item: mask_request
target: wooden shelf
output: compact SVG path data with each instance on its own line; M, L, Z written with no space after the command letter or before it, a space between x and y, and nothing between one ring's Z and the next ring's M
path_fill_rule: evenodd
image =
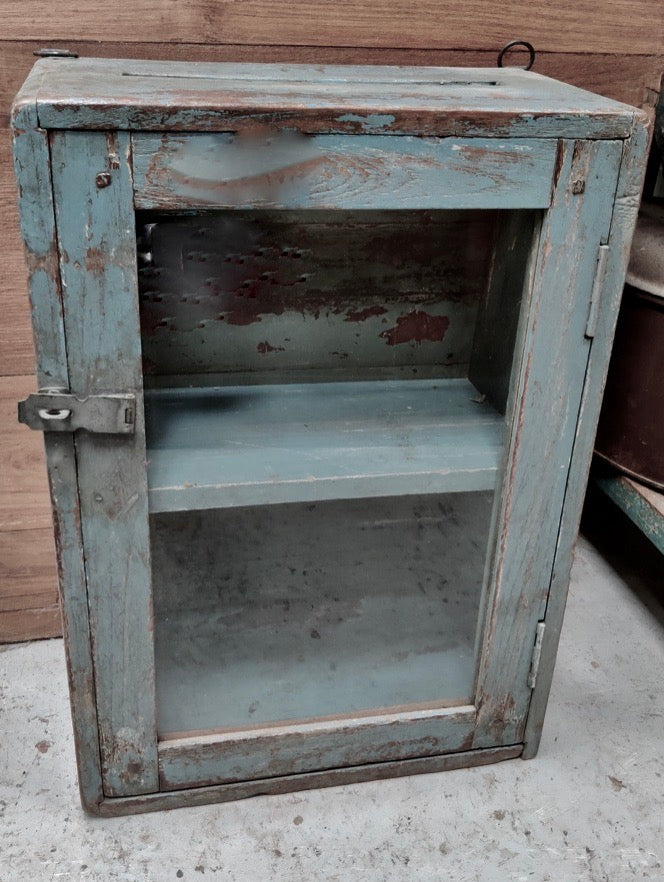
M504 435L504 419L479 397L476 389L466 379L346 382L147 390L146 414L150 511L156 512L397 495L487 490L495 487Z
M596 484L632 521L663 555L664 553L664 494L616 471L611 470L604 466L595 469L594 478Z

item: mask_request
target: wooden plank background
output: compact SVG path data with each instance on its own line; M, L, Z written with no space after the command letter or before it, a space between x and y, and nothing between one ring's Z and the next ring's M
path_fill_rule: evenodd
M469 0L465 3L391 0L238 0L138 0L113 6L94 0L82 7L67 0L56 9L44 0L4 0L0 58L0 251L4 271L0 275L0 558L0 642L50 636L59 632L52 533L41 436L15 423L15 401L33 389L34 359L22 249L20 240L8 126L10 103L34 61L33 52L45 46L65 47L87 56L185 60L494 66L499 49L513 38L528 39L538 51L534 70L643 108L653 108L664 68L664 4L659 0L569 0L556 5L543 0L507 0L499 4L482 0Z

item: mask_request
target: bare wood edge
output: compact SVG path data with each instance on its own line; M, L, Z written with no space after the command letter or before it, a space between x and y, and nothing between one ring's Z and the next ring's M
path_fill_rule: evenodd
M213 749L229 744L233 745L241 742L254 741L266 743L276 738L280 739L286 736L305 736L332 734L362 728L372 728L433 718L466 717L475 719L475 709L473 705L423 708L418 706L395 713L388 710L363 716L341 715L337 718L276 724L215 732L169 739L160 743L160 756L175 755L194 749ZM356 723L357 719L363 720L359 727Z
M391 762L377 763L237 783L179 790L166 793L154 793L136 797L104 799L94 804L84 804L85 809L92 814L108 817L170 809L182 806L193 806L239 800L257 796L275 795L311 789L383 780L409 775L435 773L491 764L520 756L523 749L522 743L514 745Z
M610 259L613 264L613 272L608 270L599 308L596 332L591 346L565 496L564 504L545 615L545 626L539 672L531 698L524 733L523 759L534 758L539 747L567 599L574 546L577 537L592 455L592 450L608 369L611 343L615 330L631 241L639 206L645 168L645 158L652 131L652 124L647 113L640 111L635 113L631 137L625 141L608 241L612 249Z
M475 710L468 697L456 700L452 699L443 701L436 700L361 710L350 713L339 713L307 718L284 719L254 724L250 726L242 725L195 730L164 732L159 735L160 743L165 746L166 742L181 741L189 739L216 738L235 733L260 733L280 727L291 732L295 727L316 724L322 724L359 719L383 717L389 715L392 720L397 716L409 715L424 711L437 711L447 714L453 712Z
M49 485L53 514L53 526L57 548L58 594L65 651L80 796L84 807L97 805L103 797L97 726L96 699L93 680L87 593L76 476L76 465L73 436L52 434L44 436ZM53 298L61 303L61 286L57 253L57 237L50 167L50 152L47 132L39 128L35 93L42 76L36 76L33 69L11 108L11 122L15 153L19 152L21 139L27 139L28 158L45 173L41 183L41 192L32 198L39 202L36 209L45 221L42 244L50 257L46 260L36 253L35 260L47 266ZM37 370L39 386L55 382L66 385L68 375L64 343L64 326L60 312L60 328L53 329L62 336L63 342L57 377L50 376L40 361L39 339L35 339L38 365ZM19 204L21 211L29 212L36 207L29 204L31 196L22 189L19 181ZM24 238L26 257L29 267L33 254ZM37 305L33 303L33 329L38 324ZM74 647L78 648L80 658L74 659Z

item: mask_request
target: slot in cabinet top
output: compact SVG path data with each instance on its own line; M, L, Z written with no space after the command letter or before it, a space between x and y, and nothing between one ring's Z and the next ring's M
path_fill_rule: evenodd
M370 134L418 134L436 136L627 138L633 128L636 109L534 73L514 68L466 68L174 62L124 60L44 58L36 63L14 106L15 120L24 104L35 106L39 125L44 128L124 129L162 131L230 131L289 128L311 133Z

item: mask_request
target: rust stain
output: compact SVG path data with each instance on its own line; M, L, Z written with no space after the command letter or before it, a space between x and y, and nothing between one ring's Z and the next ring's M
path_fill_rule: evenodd
M554 167L552 186L552 193L555 192L564 164L566 152L565 141L561 138L558 142Z
M203 227L191 221L172 229L158 223L150 235L154 263L138 269L142 331L147 337L173 330L181 334L200 328L203 321L241 327L289 314L310 318L339 316L342 322L358 323L380 315L389 328L400 314L413 310L427 310L428 305L475 299L487 272L491 224L465 218L442 224L436 214L410 215L399 223L383 214L371 221L366 217L351 221L347 215L314 223L275 220L277 213L266 212L250 222L245 214L226 216ZM421 236L422 224L432 225L432 235ZM385 279L390 277L390 299L385 299ZM366 266L366 254L372 255L370 265ZM463 267L471 267L471 272L464 276Z
M261 354L267 354L271 352L281 352L285 351L284 347L278 347L273 346L266 340L257 344L257 351Z
M378 305L376 305L357 311L351 311L347 312L344 321L349 322L362 322L372 317L376 317L384 314L388 311L386 308Z
M450 324L448 316L434 316L421 311L412 311L404 316L400 316L395 327L383 331L379 336L386 339L387 345L393 346L405 343L413 342L420 343L424 341L441 342Z
M499 150L492 148L482 147L464 144L459 151L460 158L473 162L478 161L483 162L488 159L495 163L503 165L510 165L517 164L523 159L523 155L509 150ZM477 173L475 169L472 169L471 174Z
M49 740L41 740L36 745L37 750L42 754L47 753L52 744Z
M106 265L106 256L104 250L99 247L89 247L86 252L85 261L85 266L87 271L95 275L102 275Z
M572 158L572 163L573 169L579 160L583 155L585 141L576 140L574 143Z
M106 134L106 140L108 156L109 169L119 169L120 165L119 152L119 140L118 133L114 131Z

